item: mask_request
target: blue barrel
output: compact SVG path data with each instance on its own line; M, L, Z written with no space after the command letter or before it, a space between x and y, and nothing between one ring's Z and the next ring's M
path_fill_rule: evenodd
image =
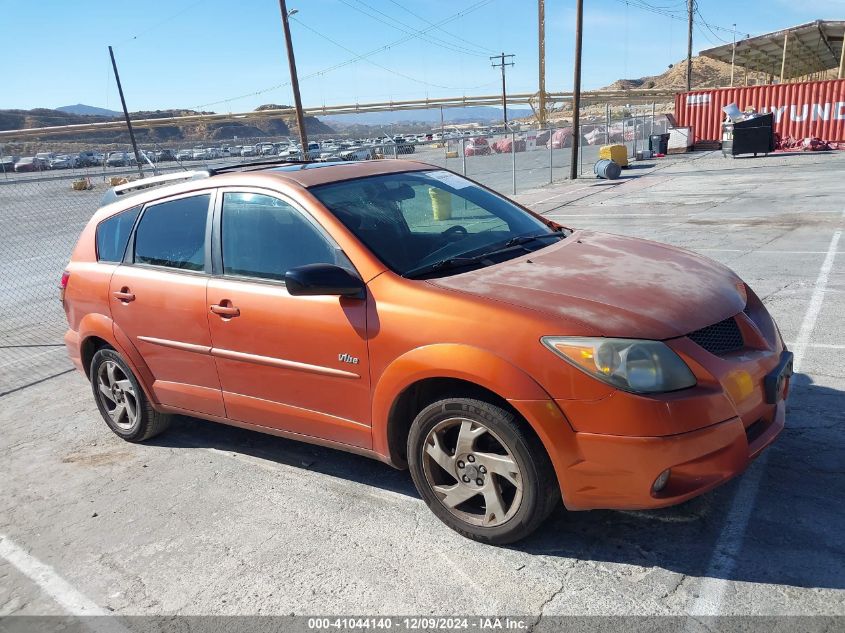
M613 161L608 159L601 159L594 164L594 172L597 177L610 180L614 180L619 178L621 174L621 167Z

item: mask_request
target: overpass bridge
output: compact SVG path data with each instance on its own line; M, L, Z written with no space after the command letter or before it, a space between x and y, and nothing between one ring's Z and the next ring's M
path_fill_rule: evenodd
M482 95L381 102L315 106L304 108L305 116L322 116L394 111L468 107L466 106L500 106L502 101L501 95ZM224 122L251 122L269 118L292 117L296 114L293 108L277 108L234 113L203 113L131 120L134 128L143 129L171 126L184 126ZM0 141L35 139L46 136L121 130L126 128L125 120L117 119L113 121L8 130L0 131ZM635 104L674 99L674 91L662 89L633 89L629 90L606 90L582 92L581 98L582 106L598 103ZM538 111L539 93L513 93L507 96L508 106L529 105L540 122L541 118ZM552 92L545 95L547 109L571 101L572 92Z

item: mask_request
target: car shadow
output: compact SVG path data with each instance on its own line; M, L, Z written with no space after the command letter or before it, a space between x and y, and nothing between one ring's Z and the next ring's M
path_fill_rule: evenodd
M535 534L509 548L531 555L548 556L662 568L682 574L779 585L845 589L845 554L840 533L845 521L845 470L845 439L845 392L813 383L809 376L798 374L793 379L785 431L750 468L760 472L748 472L716 490L678 506L661 510L569 512L560 507ZM375 460L327 448L180 416L168 432L150 441L154 445L181 448L210 448L254 457L387 490L419 499L407 472L397 470ZM738 489L752 476L760 482L748 508L734 504ZM747 524L737 520L733 514L747 514Z

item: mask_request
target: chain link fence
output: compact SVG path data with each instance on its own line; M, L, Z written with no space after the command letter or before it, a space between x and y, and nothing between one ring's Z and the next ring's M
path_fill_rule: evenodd
M118 137L92 151L92 143L24 142L1 147L0 156L43 156L44 160L19 170L7 159L0 166L0 229L4 238L0 243L0 396L71 369L61 338L67 326L58 291L62 272L79 235L109 187L121 179L139 175L128 138ZM569 178L573 128L563 125L540 129L517 129L480 132L469 128L435 131L426 136L381 138L359 143L322 141L318 149L309 150L312 157L328 160L373 158L386 160L407 158L439 166L462 174L508 196ZM155 144L141 144L144 175L269 158L290 146L288 138L234 139L230 143L208 142L180 148ZM651 105L637 108L606 110L606 116L586 120L580 128L581 146L578 174L591 178L601 144L624 143L630 157L648 146L648 136L666 132L665 117L655 117ZM95 155L95 164L85 165L81 159L71 164L54 161L59 153Z

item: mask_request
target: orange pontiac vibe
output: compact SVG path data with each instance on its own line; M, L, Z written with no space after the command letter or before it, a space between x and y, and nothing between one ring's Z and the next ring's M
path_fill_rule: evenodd
M427 164L398 160L353 163L261 163L161 176L114 187L84 230L62 279L62 299L69 325L65 340L72 361L89 378L98 408L111 430L127 441L141 442L165 430L173 414L187 415L359 453L409 470L421 497L444 523L467 537L490 543L509 543L529 535L561 501L569 510L657 508L683 502L739 474L783 430L792 359L775 324L756 294L728 268L688 251L644 240L561 226L457 174Z

